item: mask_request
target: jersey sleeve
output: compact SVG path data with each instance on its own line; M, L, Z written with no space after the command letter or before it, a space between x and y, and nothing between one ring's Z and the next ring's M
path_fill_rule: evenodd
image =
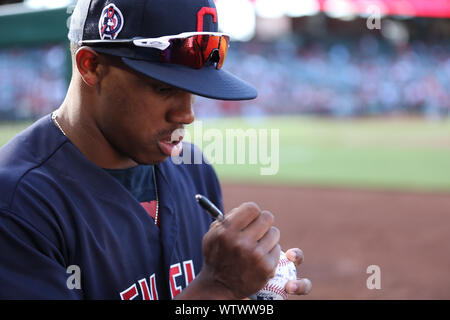
M71 277L73 273L68 271L69 266L65 266L60 254L55 246L47 237L25 220L17 215L4 209L0 211L0 299L82 299L82 289L74 288Z

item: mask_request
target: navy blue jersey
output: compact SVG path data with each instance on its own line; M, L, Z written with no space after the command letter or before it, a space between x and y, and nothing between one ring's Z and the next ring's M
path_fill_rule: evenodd
M195 277L201 269L203 260L201 245L203 235L208 231L212 218L195 202L195 193L204 194L222 209L220 185L212 167L207 164L174 164L170 158L155 166L161 226L157 226L137 199L111 175L88 160L53 124L50 116L45 116L0 149L0 298L39 299L171 299L181 292ZM75 275L80 275L81 288L72 287L69 280ZM190 148L192 154L193 146L185 143L184 148Z

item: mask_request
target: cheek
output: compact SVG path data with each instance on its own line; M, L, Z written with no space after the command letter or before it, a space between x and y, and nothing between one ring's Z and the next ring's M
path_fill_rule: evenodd
M154 95L147 86L144 89L141 84L133 81L115 81L114 84L111 83L107 90L103 90L102 95L104 94L101 112L99 116L99 126L108 142L120 153L142 163L149 162L159 162L160 152L157 143L160 136L160 132L167 129L167 123L165 119L164 102Z
M104 110L100 126L103 133L110 144L119 152L134 159L143 157L147 154L152 154L158 151L157 146L158 132L163 124L156 114L152 110L153 107L134 99L123 99L121 95L110 102L108 107Z
M125 81L120 82L122 83L116 82L115 84L108 87L108 91L104 90L104 96L102 106L101 117L103 120L103 124L108 126L111 131L124 134L130 134L129 130L138 132L138 128L145 129L141 127L141 122L143 122L146 116L142 114L144 109L142 101L146 101L143 97L138 95L138 91L133 91L133 86L126 85Z

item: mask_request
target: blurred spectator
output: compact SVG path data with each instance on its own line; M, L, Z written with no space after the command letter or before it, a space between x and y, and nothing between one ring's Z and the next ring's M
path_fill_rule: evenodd
M233 43L225 65L227 69L247 80L258 88L259 96L257 100L249 102L236 102L224 104L199 98L196 110L201 117L211 115L211 110L220 111L225 115L233 111L234 115L257 114L278 114L317 113L338 116L349 116L394 113L421 113L434 118L450 113L450 44L430 45L416 41L403 48L391 48L373 36L365 36L357 41L334 44L326 46L318 42L298 48L288 41L281 41L275 44L253 43L242 44Z
M402 47L392 47L375 37L366 35L357 40L324 45L318 41L297 47L292 40L284 39L274 43L233 43L224 68L254 84L259 92L258 100L239 102L216 101L202 98L197 99L196 114L200 116L223 116L242 115L254 117L273 114L324 114L340 117L349 116L398 113L420 113L434 119L450 114L450 43L432 45L417 41ZM67 57L64 46L53 46L44 48L0 49L0 119L36 118L46 114L57 108L63 100L67 87Z
M66 52L64 46L52 46L45 48L17 49L2 49L0 52L0 117L4 119L24 119L37 118L52 111L60 105L64 98L67 87L67 75Z

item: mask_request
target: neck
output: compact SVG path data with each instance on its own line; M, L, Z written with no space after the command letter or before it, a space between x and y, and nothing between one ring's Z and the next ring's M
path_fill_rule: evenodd
M128 168L138 165L135 161L121 154L110 144L101 131L95 120L95 112L96 98L89 94L84 94L81 88L84 84L72 79L67 95L63 103L55 112L57 120L68 138L80 151L85 157L98 166L102 168L117 169Z

